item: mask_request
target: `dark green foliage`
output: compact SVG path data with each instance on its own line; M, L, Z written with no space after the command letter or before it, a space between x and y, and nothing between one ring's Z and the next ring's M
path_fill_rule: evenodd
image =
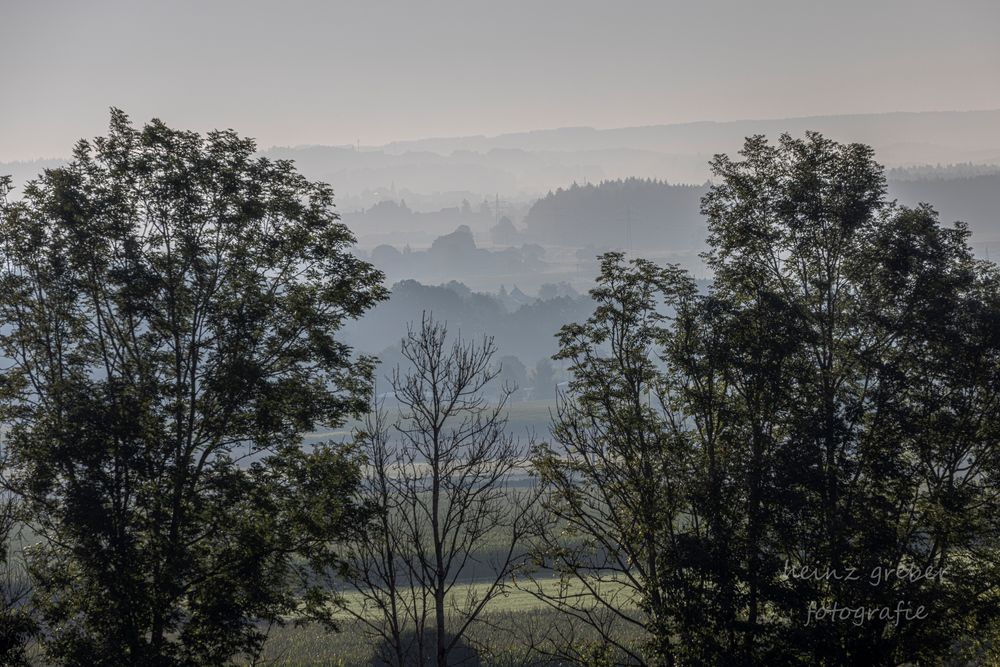
M359 473L352 452L331 446L304 453L299 446L301 434L320 425L335 425L364 408L372 361L358 358L334 336L348 318L355 318L384 296L379 273L347 252L354 239L333 213L330 187L303 179L288 162L256 158L254 143L229 131L200 135L170 129L158 121L136 130L122 112L113 111L108 136L78 143L71 164L48 171L25 188L23 199L4 208L0 229L0 346L13 363L2 387L2 418L8 424L9 482L22 497L40 541L29 549L29 566L35 587L32 600L44 623L46 650L59 663L83 665L168 665L223 664L236 654L255 653L263 639L257 621L274 622L296 611L324 611L325 595L310 584L310 567L329 568L340 562L332 544L361 524L352 499Z
M555 567L578 578L613 572L631 589L641 614L625 619L646 629L647 649L630 660L650 664L892 664L934 661L987 649L992 620L1000 612L998 542L1000 359L1000 277L994 265L973 260L965 226L943 227L931 207L904 208L885 201L885 180L868 146L841 145L811 133L799 141L784 135L776 146L759 137L748 139L739 162L720 155L712 163L717 181L702 201L710 232L708 262L716 276L710 294L698 296L672 272L607 254L594 296L599 305L590 321L563 329L561 344L575 377L553 433L558 449L540 454L538 465L562 525L582 536L578 550L548 548ZM876 611L863 621L816 619L809 610L831 605ZM899 567L946 574L873 583L872 572ZM924 619L878 616L902 602L912 611L925 607Z
M757 137L748 140L740 163L717 157L712 166L721 181L704 199L717 284L707 302L714 320L702 328L714 345L681 366L716 357L711 377L725 389L725 401L700 396L687 410L703 414L715 402L730 413L728 429L716 444L735 454L733 501L741 511L732 517L726 542L740 546L719 576L735 576L736 607L727 631L743 659L797 659L852 665L861 659L885 665L947 656L955 636L980 633L979 623L997 613L996 502L998 459L996 412L1000 398L1000 279L994 266L973 260L965 226L943 227L931 207L903 208L885 203L885 181L867 146L838 144L812 133L800 141L785 136L776 147ZM859 623L831 621L807 623L809 604L871 609L894 608L900 601L927 608L927 620L898 623L876 618ZM873 570L900 567L947 569L944 578L871 584ZM784 577L784 562L844 575L854 567L859 579Z
M553 443L537 449L535 461L553 523L536 545L541 564L565 579L567 587L556 592L537 585L531 591L554 607L597 629L602 643L585 649L570 643L556 649L559 656L570 661L582 660L582 650L594 664L635 664L658 659L668 665L674 658L671 637L678 627L670 618L695 607L684 598L692 593L678 586L673 554L683 547L683 534L673 528L681 523L690 446L664 421L665 378L655 353L669 338L669 322L661 308L686 309L696 293L694 281L675 268L661 268L643 259L627 263L619 252L602 257L602 272L591 294L597 306L586 323L569 325L561 330L559 359L567 360L572 375L566 400L560 401L552 431ZM648 641L647 652L632 641L638 630Z
M15 497L7 491L0 494L0 665L11 666L28 665L27 645L37 634L37 624L28 601L30 586L26 579L20 556L10 543L17 538L22 519L21 505Z
M23 560L12 544L18 537L23 520L23 506L8 489L0 489L0 665L28 665L26 649L28 643L37 633L38 628L27 602L30 587L23 568ZM0 175L0 212L6 207L8 195L11 189L11 177ZM4 468L5 454L0 440L0 471ZM0 392L5 387L7 378L5 374L0 374Z

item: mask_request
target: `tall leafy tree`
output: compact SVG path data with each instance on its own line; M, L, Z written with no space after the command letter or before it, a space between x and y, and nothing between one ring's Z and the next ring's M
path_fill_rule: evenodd
M37 629L26 601L30 588L26 580L18 551L12 543L18 541L22 524L22 506L15 494L0 485L0 664L9 665L29 665L26 647ZM10 176L0 176L0 212L6 206L8 195L13 186ZM0 471L4 470L6 457L0 442ZM7 378L0 365L0 388Z
M670 555L681 548L679 527L685 508L685 487L691 448L669 421L666 375L658 357L671 335L671 319L663 308L685 312L695 297L694 281L675 267L661 268L646 260L626 261L621 253L608 253L601 258L601 272L591 296L597 306L588 321L563 327L559 336L561 350L557 358L568 362L571 375L568 391L558 405L552 430L552 442L537 448L534 461L552 523L538 535L536 549L544 572L558 575L561 585L554 588L544 577L528 589L541 600L597 631L601 647L578 641L554 627L555 637L542 638L542 649L571 661L588 664L597 659L627 664L677 664L679 657L672 637L678 629L675 616L685 607L684 594L675 587L677 573Z
M955 658L996 631L998 576L998 402L1000 395L1000 275L994 265L973 259L964 225L943 226L930 206L907 209L886 201L883 172L866 145L841 145L812 132L802 139L748 139L738 161L721 155L711 163L717 179L702 202L710 233L707 260L716 277L708 294L693 295L662 269L608 255L593 298L600 305L587 323L563 328L560 345L574 375L565 406L556 417L553 449L542 451L537 463L562 527L579 533L575 550L549 539L545 553L555 566L588 586L603 580L604 591L630 590L631 607L605 603L607 614L575 613L591 623L616 616L641 629L643 647L619 646L619 657L641 664L887 664ZM554 601L571 612L578 601L569 594ZM651 460L659 474L643 478L642 462Z
M331 188L298 175L290 162L256 158L254 142L227 131L199 134L171 129L158 120L136 129L122 112L113 109L108 136L78 143L71 162L26 185L22 199L4 207L0 229L0 347L12 362L0 395L9 456L8 481L23 499L40 542L30 550L29 564L49 655L60 663L82 665L170 665L223 664L236 655L256 652L263 641L260 622L277 622L294 611L326 609L324 593L311 585L307 569L337 566L336 539L351 534L359 520L352 499L360 474L351 452L330 445L303 451L300 436L320 424L335 425L364 408L372 361L357 357L335 337L342 325L384 297L380 273L348 252L353 238L333 209Z
M999 312L997 267L973 259L964 225L942 226L930 206L907 209L886 201L884 176L867 145L842 145L811 132L803 140L784 136L773 146L761 137L749 138L737 162L721 155L711 164L719 180L702 201L710 232L709 262L716 274L712 298L729 314L709 329L728 355L721 372L733 410L726 448L737 453L741 516L733 534L741 552L732 554L744 598L731 626L739 632L744 662L771 653L831 664L854 664L862 660L885 664L940 658L954 649L952 639L997 613L996 526L984 518L996 515L998 435L995 413L1000 395L1000 337L995 326ZM824 619L814 612L835 607L878 612L860 622ZM902 572L946 573L918 578L897 576ZM912 616L881 615L902 605ZM915 618L923 605L927 618Z

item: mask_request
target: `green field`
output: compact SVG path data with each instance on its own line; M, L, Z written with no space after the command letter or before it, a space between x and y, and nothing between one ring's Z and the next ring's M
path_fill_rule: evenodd
M560 589L560 582L556 577L541 578L533 582L526 582L520 587L507 586L506 590L488 604L486 609L490 612L511 613L547 609L548 605L531 592L535 584L546 594L556 594ZM449 602L461 602L471 596L480 598L487 589L489 584L482 582L458 583L450 591ZM364 610L363 598L358 592L346 592L341 595L344 605L360 615ZM568 582L563 592L569 595L585 595L585 588L578 581ZM345 611L338 616L346 620L352 617Z
M564 632L585 641L598 641L592 630L576 626L566 617L524 588L509 586L504 592L488 604L480 622L473 624L468 635L469 643L476 648L484 665L524 665L538 660L538 656L530 657L528 646L540 635ZM313 665L339 665L350 666L371 664L378 640L365 625L345 611L338 612L339 632L331 633L315 625L278 627L271 630L263 655L264 663L287 667ZM554 399L516 402L509 404L507 432L525 441L542 442L548 437L551 415L556 406ZM315 432L307 436L306 442L341 441L349 439L353 430L363 425L358 421L352 421L340 428ZM465 582L456 584L450 594L452 602L483 594L486 583ZM363 597L355 592L345 592L342 601L355 612L373 620L378 616L363 609ZM556 578L538 580L544 590L553 594L560 585ZM578 584L567 589L572 593L584 594L583 587ZM398 408L387 406L390 420L398 415ZM484 552L492 547L487 539L481 546Z
M575 623L525 590L511 590L490 603L481 621L471 626L467 641L478 653L482 665L511 666L532 664L557 665L564 664L552 659L545 660L540 654L531 651L531 644L541 644L560 636L573 635L578 645L600 644L595 631ZM300 667L326 665L341 665L345 667L358 667L371 664L379 642L362 623L343 614L339 632L332 633L319 626L311 625L296 627L291 625L271 629L262 657L265 664L287 667ZM451 596L460 598L481 588L483 584L456 585ZM556 579L540 580L540 585L555 593L559 585ZM356 594L346 594L346 604L359 604ZM633 632L630 642L637 643L641 639ZM622 636L629 637L629 630L622 627ZM582 592L583 588L578 585L569 591Z

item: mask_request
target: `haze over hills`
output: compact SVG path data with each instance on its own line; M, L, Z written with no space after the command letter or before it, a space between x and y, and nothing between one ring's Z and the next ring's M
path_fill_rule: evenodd
M745 136L762 133L774 140L785 131L797 137L813 129L835 140L868 142L887 169L889 196L907 205L931 202L945 223L965 220L973 232L972 244L980 255L997 255L1000 237L1000 110L975 112L896 113L697 123L612 129L566 128L500 135L426 139L372 147L326 146L276 147L261 151L270 158L292 159L306 176L333 184L342 218L360 238L357 253L383 270L395 290L393 300L347 330L351 343L370 353L383 353L433 296L438 310L470 332L501 331L502 353L518 356L529 366L553 353L551 335L559 322L581 317L590 305L582 298L534 303L533 295L522 303L505 295L542 294L555 283L585 294L597 272L596 254L609 249L629 250L660 262L678 263L700 278L709 277L698 255L706 249L704 220L699 211L713 153L737 153ZM0 164L0 174L11 174L18 186L61 161L48 159Z
M585 249L640 247L646 252L681 253L696 263L704 238L697 202L710 175L708 162L715 153L736 154L746 136L763 133L775 141L783 131L798 137L812 129L840 142L858 141L874 146L877 160L888 168L890 195L911 206L923 200L935 204L944 221L966 220L974 233L973 244L981 251L1000 240L1000 134L1000 110L833 115L723 122L702 122L607 129L571 127L497 135L435 138L390 143L379 147L337 146L271 147L261 152L271 158L291 159L307 177L332 183L340 212L359 238L366 253L381 245L384 253L429 249L434 240L465 224L479 247L508 247L539 243L548 247L544 258L532 249L529 254L552 270L552 262L573 268L532 282L571 280L580 275L579 257L570 250L556 258L552 246ZM396 278L447 276L494 289L526 266L524 251L497 258L471 252L465 263L478 268L472 273L418 254L412 256L413 274L403 275L403 264L394 262ZM11 174L17 187L59 160L0 163L0 174ZM573 186L629 179L663 181L662 185L636 189L574 190ZM504 235L492 229L507 217ZM679 184L696 185L671 192Z
M477 136L449 138L434 138L386 144L385 152L396 154L408 151L427 151L446 153L458 150L488 151L493 149L514 148L536 151L579 151L624 148L682 154L724 152L732 143L738 145L745 136L756 134L778 135L783 132L801 134L808 130L819 131L839 141L858 141L874 145L878 151L894 147L900 151L891 161L927 161L927 150L934 148L949 152L960 151L967 157L952 161L968 161L974 155L987 160L1000 160L1000 110L978 111L906 112L795 117L774 119L755 119L721 122L712 121L605 129L573 127L504 134L493 137ZM906 158L906 147L911 147L914 156Z
M342 210L358 210L387 199L405 198L412 209L430 210L499 195L511 202L528 203L552 190L572 184L633 177L660 179L673 183L702 184L709 178L708 160L716 153L735 153L747 135L764 134L775 139L784 131L797 136L814 129L840 142L862 142L874 146L877 160L888 167L965 163L1000 164L1000 110L981 111L901 112L674 124L606 129L571 127L487 136L446 137L394 142L381 146L324 146L272 147L263 151L268 157L293 159L307 176L333 184ZM12 174L17 185L56 162L47 161L0 163L0 173Z
M306 174L332 182L342 195L342 205L349 209L377 203L389 187L416 195L440 194L427 200L429 206L457 206L457 196L488 196L498 193L511 200L527 201L574 182L582 183L633 177L660 179L673 183L702 184L710 177L708 162L715 153L736 153L747 135L764 134L775 139L784 132L799 136L812 129L840 142L865 142L875 147L877 159L888 167L965 163L1000 164L1000 110L984 111L906 112L692 123L608 129L562 128L500 135L421 139L372 147L304 147L268 149L267 155L295 159ZM410 205L419 204L411 194Z

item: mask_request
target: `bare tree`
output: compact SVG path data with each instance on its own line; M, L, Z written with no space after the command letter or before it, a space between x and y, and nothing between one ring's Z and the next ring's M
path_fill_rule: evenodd
M526 563L526 536L536 520L532 512L537 494L532 488L517 488L516 477L526 469L530 445L507 433L507 402L515 388L506 384L495 403L488 400L483 390L501 371L492 362L496 349L493 339L485 336L481 341L449 340L446 326L425 315L418 329L410 326L401 351L412 367L407 373L395 368L391 380L399 411L391 420L384 404L376 402L359 439L368 456L366 499L378 516L367 537L354 546L348 580L363 602L359 605L344 605L383 644L381 662L400 666L432 654L437 665L457 664L471 656L466 644L468 628L481 617L489 602L505 591L516 571Z

